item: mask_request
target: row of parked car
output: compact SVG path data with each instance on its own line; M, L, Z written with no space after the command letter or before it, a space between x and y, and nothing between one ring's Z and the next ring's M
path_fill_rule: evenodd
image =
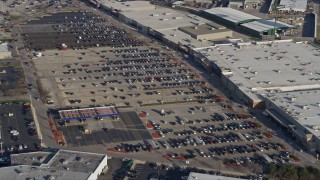
M209 134L213 134L214 132L227 131L231 131L243 129L253 129L257 128L257 125L254 123L250 121L245 121L241 122L235 122L229 123L219 124L219 126L209 125L199 127L195 126L188 126L192 129L200 133Z

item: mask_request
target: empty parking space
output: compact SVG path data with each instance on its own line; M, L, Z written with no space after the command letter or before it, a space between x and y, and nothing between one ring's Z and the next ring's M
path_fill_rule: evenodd
M19 85L19 76L23 75L22 74L21 72L17 72L15 68L11 66L7 66L9 67L0 67L0 90L3 90L1 91L17 88Z
M133 141L137 141L145 139L150 139L152 138L150 134L146 129L142 122L135 112L121 112L120 120L112 120L112 118L105 117L103 121L98 120L94 119L87 119L85 123L86 124L78 123L74 119L73 122L67 123L67 126L62 126L57 122L58 129L62 130L65 137L68 145L75 146L84 146L98 144L103 144L124 142ZM93 132L87 133L86 134L83 130L84 127L90 127L95 127L89 129Z

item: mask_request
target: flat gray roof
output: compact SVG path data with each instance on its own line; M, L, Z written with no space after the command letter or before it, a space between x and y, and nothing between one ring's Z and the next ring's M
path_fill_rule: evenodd
M49 158L53 156L56 153L52 152L44 152L40 151L38 152L22 153L18 154L14 154L10 155L11 161L11 165L23 165L40 166L49 156Z
M229 177L217 175L206 174L191 172L190 173L187 180L245 180L241 178Z
M188 34L181 31L177 29L168 29L164 30L158 30L158 32L162 33L165 37L165 38L170 40L170 41L175 43L178 44L179 42L187 46L192 48L196 48L209 47L214 45L215 43L211 41L199 41L191 37L192 36Z
M307 3L308 0L281 0L280 3L280 4L285 6L286 7L279 9L282 10L288 10L299 11L303 12L306 11Z
M251 22L241 24L241 26L248 27L246 28L252 29L259 32L267 31L274 28L274 27L279 28L290 28L294 27L290 25L282 22L277 21L277 23L276 24L274 20L259 20Z
M0 52L9 52L8 47L8 43L1 43L0 46Z
M67 166L68 167L70 171L81 172L94 172L94 171L98 166L103 159L104 159L105 155L101 154L96 154L92 153L82 152L60 150L54 157L50 160L49 165L51 169L60 170L65 170Z
M319 138L320 136L320 112L319 114L320 106L320 90L308 90L306 91L299 91L291 92L275 93L269 94L264 97L268 98L271 101L283 111L305 127L313 134Z
M222 73L229 76L229 79L235 84L252 99L260 99L257 94L275 90L290 91L304 89L309 89L320 88L320 49L309 44L305 43L281 42L257 42L260 44L244 43L238 47L234 44L222 45L218 45L215 47L202 49L198 51L216 64L222 69Z
M122 2L114 0L98 0L101 4L109 8L111 8L123 11L133 11L148 10L155 9L155 6L149 3L151 2L147 1L130 1Z
M218 8L214 8L210 9L204 11L211 14L212 14L221 18L225 19L234 23L239 23L244 21L257 19L261 19L261 18L245 13L231 8L221 7L216 7Z
M194 36L199 35L211 34L216 32L220 32L231 31L231 30L225 28L218 27L213 24L201 24L203 25L195 26L189 26L179 27L180 30Z
M11 155L11 162L13 166L10 167L0 168L0 173L2 177L7 177L7 179L22 179L24 180L29 178L42 179L51 179L49 177L53 177L58 180L82 180L87 179L91 175L97 173L96 170L103 160L102 166L105 162L106 155L93 153L83 152L64 150L59 150L55 152L36 152L17 154Z
M137 12L122 12L123 15L133 20L146 27L149 27L155 30L176 29L183 26L199 25L211 22L207 20L198 16L190 14L187 15L180 13L177 11L166 8L160 8L158 9L145 11Z
M16 180L37 179L42 180L53 178L56 180L87 180L90 174L88 173L81 172L77 172L65 170L56 170L49 168L50 169L47 168L35 167L27 165L21 165L17 166L3 167L0 170L1 177L5 177L5 179L12 180Z

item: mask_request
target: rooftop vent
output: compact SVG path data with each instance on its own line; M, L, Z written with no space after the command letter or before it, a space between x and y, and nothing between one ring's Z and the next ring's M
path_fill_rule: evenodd
M296 97L292 97L289 99L293 102L297 100L297 98Z

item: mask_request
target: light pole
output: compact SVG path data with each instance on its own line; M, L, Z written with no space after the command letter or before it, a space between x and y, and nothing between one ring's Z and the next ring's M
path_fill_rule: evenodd
M273 32L275 36L276 34L276 25L278 16L278 12L280 8L284 8L285 6L286 5L274 4L272 5L274 10L276 10L276 13L274 27L273 31L275 32Z
M3 146L2 148L3 144L2 140L1 139L0 146L1 153L3 156Z

